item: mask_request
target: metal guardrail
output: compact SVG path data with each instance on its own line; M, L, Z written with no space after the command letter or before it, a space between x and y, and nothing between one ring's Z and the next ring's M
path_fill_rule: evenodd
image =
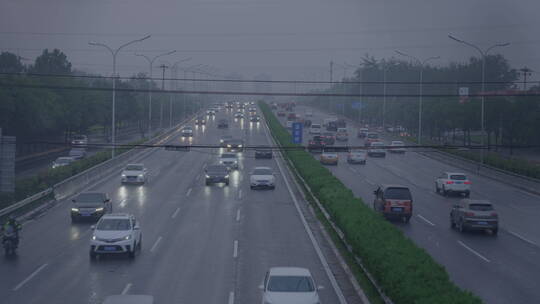
M27 205L52 193L54 194L55 200L61 200L82 190L91 183L103 178L109 174L112 170L117 170L125 165L129 159L143 151L149 151L149 148L141 149L134 148L117 156L113 159L110 159L64 180L41 192L35 194L0 210L0 217L9 214ZM193 114L178 124L161 134L160 134L144 143L149 144L154 144L165 140L169 137L183 125L198 114Z

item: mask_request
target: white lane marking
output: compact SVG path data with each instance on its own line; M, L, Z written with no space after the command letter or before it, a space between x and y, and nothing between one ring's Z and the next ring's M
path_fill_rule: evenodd
M465 244L462 241L458 241L459 244L481 259L488 263L491 262L491 261L482 255Z
M344 296L342 291L339 286L325 257L306 220L300 208L299 203L285 174L284 170L281 165L279 161L275 157L274 161L275 161L288 190L290 195L293 200L295 207L299 215L305 230L308 235L311 242L323 267L328 278L339 300L339 304L348 304ZM273 143L269 134L269 130L265 123L266 128L264 128L267 139L269 144L273 144ZM280 158L284 160L285 156L279 150Z
M157 247L160 242L161 242L162 238L160 235L157 240L155 242L151 248L150 252L154 252L154 251Z
M535 246L539 246L535 242L530 240L515 232L508 230L507 230L510 234L520 239L525 242Z
M233 258L237 258L238 256L238 240L235 240L234 243L233 254Z
M125 207L126 205L126 203L127 199L124 199L120 201L119 206L121 207Z
M180 210L180 208L177 208L175 212L173 213L172 217L173 219L176 218L176 217L178 214Z
M417 214L417 218L418 217L427 223L432 226L434 226L436 225L424 217L420 214Z
M239 222L240 220L240 211L241 213L240 209L238 209L236 215L236 221Z
M43 264L25 279L16 286L14 287L13 291L17 291L19 289L27 283L41 271L46 267L49 265L47 264Z
M124 295L126 295L129 291L132 285L132 283L128 283L123 290L121 294Z
M192 192L192 188L189 188L186 194L186 196L190 196L191 192Z
M229 293L228 304L234 304L235 294L234 292L231 292Z
M523 190L516 190L519 192L525 195L536 198L540 197L539 195L533 193L527 192Z
M238 193L238 199L241 200L242 198L242 189L240 189Z
M368 179L365 179L365 183L366 182L371 185L374 186L375 184L375 183Z

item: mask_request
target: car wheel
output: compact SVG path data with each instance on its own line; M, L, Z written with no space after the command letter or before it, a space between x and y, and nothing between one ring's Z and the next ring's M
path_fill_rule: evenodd
M270 186L271 190L275 190L275 186L271 186L271 188Z
M470 197L470 192L465 192L465 197L468 198Z
M448 193L444 186L442 188L442 195L446 197L448 196Z
M229 185L229 181L228 181L224 184L228 186Z
M440 192L440 190L437 183L435 183L435 192L438 193Z
M206 186L209 186L211 184L207 181L205 182Z
M463 222L461 219L457 225L458 231L461 233L465 232L465 228L463 224Z
M135 258L136 252L136 251L138 247L139 246L137 242L135 242L131 251L128 252L128 255L130 259L131 259Z
M455 224L451 215L450 220L450 228L453 228L451 229L455 228L456 225Z
M498 232L498 228L494 228L496 229L492 229L491 232L493 236L497 236Z
M405 223L409 223L411 216L406 216L402 218L403 222Z
M97 256L97 255L94 251L90 251L89 253L90 259L95 260Z

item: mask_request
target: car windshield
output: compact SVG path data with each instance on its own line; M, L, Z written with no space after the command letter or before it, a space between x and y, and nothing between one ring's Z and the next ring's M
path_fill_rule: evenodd
M493 206L491 204L481 203L472 203L474 204L469 204L469 209L475 211L490 211L494 210Z
M272 171L270 169L264 168L257 168L256 170L255 168L252 174L255 175L272 175Z
M452 180L465 180L468 178L464 175L451 175L450 178Z
M306 276L271 276L268 283L268 291L275 292L314 292L314 286L312 281L310 277Z
M125 170L130 171L141 171L145 168L141 165L137 165L133 164L134 165L127 165L125 169Z
M79 194L75 200L76 202L81 203L99 203L104 201L106 199L105 198L104 194L100 193L81 193L83 194Z
M369 133L367 136L368 138L373 139L377 139L379 137L377 133Z
M223 153L222 155L221 153L221 158L237 158L236 154L232 153Z
M384 192L384 199L388 199L411 200L412 198L410 191L408 188L400 188L395 187L391 188L387 188Z
M228 172L228 170L226 166L225 166L213 165L215 166L211 166L207 167L206 171L210 173L224 173Z
M129 219L113 219L105 218L107 219L102 219L98 224L96 228L96 230L107 231L121 231L130 230L131 228L131 224Z
M392 146L403 146L404 144L403 142L397 141L393 141L392 144Z

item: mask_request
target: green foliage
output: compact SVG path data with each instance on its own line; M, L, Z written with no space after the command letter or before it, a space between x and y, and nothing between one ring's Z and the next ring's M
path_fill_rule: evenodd
M429 304L472 303L481 303L480 299L468 292L461 290L451 282L447 273L443 267L435 262L426 251L418 247L399 230L365 205L361 199L355 197L351 190L347 187L328 170L322 166L307 152L287 149L285 154L293 163L335 222L345 234L348 242L352 246L354 251L362 260L387 295L397 304L425 303ZM265 103L260 102L261 109L275 138L282 147L294 147L291 136L279 122Z

